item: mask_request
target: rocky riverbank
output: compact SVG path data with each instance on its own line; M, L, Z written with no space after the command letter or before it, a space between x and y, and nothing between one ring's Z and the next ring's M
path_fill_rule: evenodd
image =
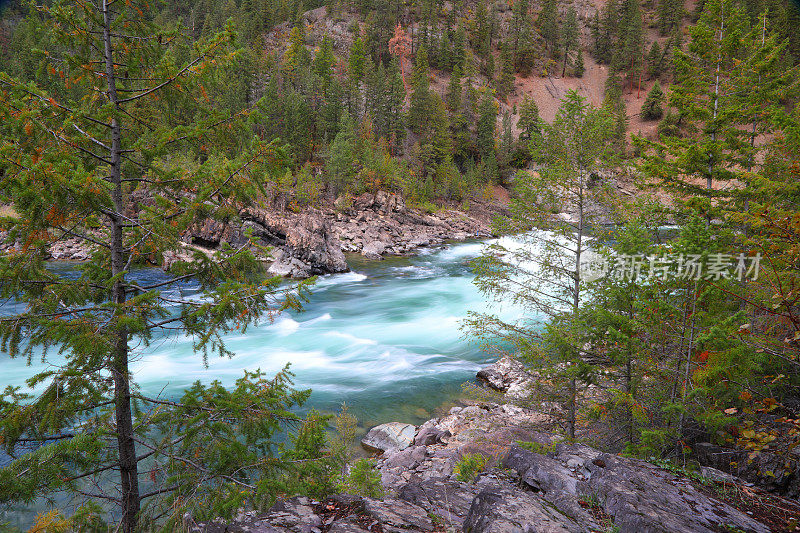
M790 531L792 516L800 516L797 504L762 491L733 476L707 466L693 477L639 460L603 452L583 444L568 442L551 430L555 422L549 415L500 401L453 407L445 416L429 420L419 427L396 422L374 427L364 438L365 447L381 454L375 459L386 494L382 500L350 495L336 495L320 502L300 497L280 501L266 513L244 513L235 521L189 525L194 531L307 532L361 533L366 532L541 532L703 532L742 531L749 532ZM481 372L483 381L504 392L524 379L521 368L506 359ZM465 471L464 462L479 456L483 465L473 471ZM728 494L748 495L733 503Z
M507 192L498 187L492 199L478 197L471 199L466 210L444 207L434 212L408 207L401 196L381 191L352 198L339 198L331 205L304 209L296 212L273 205L262 205L242 210L237 216L227 221L207 219L191 228L182 237L183 249L165 254L164 268L168 269L175 261L188 259L198 250L209 254L225 243L237 248L247 243L249 232L259 244L271 250L261 258L270 263L269 271L276 275L298 278L348 271L344 253L359 253L368 259L379 259L384 255L406 255L421 247L435 245L446 241L491 236L493 217L507 212ZM85 261L91 256L87 244L72 238L59 239L50 247L52 260Z

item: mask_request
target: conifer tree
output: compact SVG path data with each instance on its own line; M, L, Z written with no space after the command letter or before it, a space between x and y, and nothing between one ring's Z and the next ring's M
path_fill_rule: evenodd
M658 29L662 36L668 35L677 27L679 27L684 13L684 5L682 1L678 0L659 0L657 12L658 18Z
M664 98L664 94L659 82L657 80L654 85L648 93L642 106L641 113L642 118L646 120L655 120L660 119L663 115L663 109L662 105Z
M513 60L512 56L509 50L509 46L505 43L501 43L500 54L500 74L497 81L497 87L499 96L504 98L513 92L515 79Z
M706 196L714 195L713 187L716 181L727 181L733 177L732 171L741 161L741 148L744 133L737 125L741 112L734 98L739 81L737 74L743 49L741 36L746 33L747 17L731 0L709 0L692 32L692 40L686 52L675 49L675 81L670 87L669 104L680 114L683 137L667 137L659 152L664 155L652 160L648 168L671 185L683 190ZM700 177L704 183L698 185L685 176Z
M557 0L545 0L537 19L537 23L540 33L544 39L547 49L550 53L551 57L555 58L558 57L559 51L560 33L558 21L558 5Z
M409 125L414 133L421 133L426 130L432 110L432 99L429 87L429 69L427 52L425 48L421 48L417 54L412 75L412 91L410 99L409 118Z
M305 36L301 26L296 26L290 31L289 40L289 46L286 51L284 57L284 68L289 78L296 81L301 75L302 70L308 67L311 61L311 56L305 45Z
M613 65L616 70L627 73L629 85L633 86L634 80L640 77L642 73L644 54L644 35L643 20L639 0L623 0L621 8L621 18L619 38L615 46L615 52L613 56Z
M661 76L663 69L664 55L658 42L654 41L648 54L648 73L650 78L658 78Z
M520 172L516 180L516 196L511 207L512 215L499 222L498 230L523 236L521 246L509 249L499 244L492 245L475 263L476 285L485 295L507 302L512 301L526 311L525 316L511 324L496 316L471 313L470 326L482 337L497 336L518 349L523 359L564 386L550 392L558 396L567 406L566 428L568 437L574 438L576 433L579 384L591 381L592 368L584 358L585 331L580 322L581 312L586 303L586 283L581 276L581 258L593 246L587 237L592 218L587 208L590 203L602 199L602 187L589 188L589 175L613 162L610 117L606 111L591 109L576 92L570 90L565 98L552 125L544 124L541 143L531 147L546 165L539 174ZM575 215L568 220L556 214L568 208ZM541 316L550 319L543 333L539 326Z
M350 79L351 83L357 86L362 80L364 76L366 56L363 38L359 37L356 38L351 46L348 60Z
M207 219L228 220L254 200L264 182L283 170L285 154L242 130L243 118L216 107L214 99L223 92L214 75L238 56L232 27L190 45L182 28L157 26L152 8L143 3L135 10L117 2L79 3L56 0L40 7L41 25L60 45L42 53L43 73L63 90L52 92L0 73L0 203L13 206L16 215L1 220L13 251L0 255L1 299L23 303L0 321L1 349L14 357L41 357L49 364L29 382L43 385L41 391L26 392L17 387L8 388L0 401L0 432L6 452L16 454L20 442L43 445L0 468L0 499L23 501L64 491L117 507L118 530L129 533L153 526L158 515L173 529L185 511L205 518L241 506L245 498L270 498L285 487L284 468L294 469L271 438L288 424L301 422L290 410L309 396L291 389L291 374L283 371L270 381L260 372L246 373L230 391L217 382L204 386L197 383L178 401L148 397L139 391L129 362L155 339L175 328L193 339L198 356L231 355L221 339L224 333L252 325L265 313L300 305L294 289L283 292L249 250L256 244L246 237L234 247L225 242L209 255L198 252L189 260L176 260L166 281L149 283L132 273L140 265L161 265L167 256L185 251L180 235ZM92 260L77 268L74 276L62 276L45 265L50 245L72 237L89 247ZM146 488L140 462L158 465ZM194 280L199 298L186 297L180 284ZM149 202L134 201L134 195L146 196ZM323 429L309 418L309 428Z
M580 45L578 32L577 17L574 7L571 4L568 9L563 29L562 40L562 45L564 57L562 72L562 77L566 76L566 71L570 58L570 54L575 51L580 49Z
M337 134L329 149L326 164L326 176L333 187L335 194L339 194L345 190L357 173L357 163L355 122L346 110L341 117Z
M538 107L535 101L526 95L520 107L519 111L520 115L517 126L520 131L520 141L530 142L541 134L542 121L540 117Z
M609 0L602 9L599 19L599 27L597 31L597 36L595 40L595 57L598 62L609 64L614 56L614 50L619 28L620 9L619 0Z
M461 80L462 74L460 68L456 68L451 75L448 84L446 96L446 105L451 114L456 114L461 112L462 91Z
M497 117L497 107L492 90L486 89L482 94L478 110L477 124L476 129L476 142L478 151L482 158L486 158L495 154L495 136Z
M329 85L333 74L333 67L336 61L333 51L333 40L326 34L321 41L319 49L314 56L313 65L314 72L322 81L322 90L325 91Z
M387 140L389 141L391 149L396 151L401 147L406 133L405 119L403 109L406 93L399 62L397 59L392 59L386 72L387 80L385 90L385 103L383 107L383 112L386 117Z
M585 67L582 49L578 47L577 56L575 62L574 71L576 77L583 77L585 71Z

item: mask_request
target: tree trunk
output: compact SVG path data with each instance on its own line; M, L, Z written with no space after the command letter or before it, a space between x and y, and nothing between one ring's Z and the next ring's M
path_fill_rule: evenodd
M114 382L114 392L116 427L119 458L122 515L121 526L123 533L133 533L136 529L138 515L140 508L140 497L138 483L138 471L132 419L128 362L129 349L127 341L127 330L119 325L126 294L122 278L117 280L112 287L112 300L116 304L115 317L113 324L116 341L113 349L111 370ZM121 127L117 119L113 117L111 125L111 142L110 151L113 210L109 215L111 226L111 264L113 277L120 275L125 269L123 234L124 211L121 175L122 154ZM102 1L105 74L107 82L107 97L112 104L119 108L114 68L113 50L111 39L111 14L107 0Z
M580 264L582 252L582 235L584 228L583 187L583 171L581 168L580 173L578 191L578 222L575 259L573 306L573 314L576 319L578 315L580 302ZM575 439L575 434L577 403L577 380L573 375L570 380L569 389L568 422L568 432L571 439ZM580 350L576 348L576 355L580 358Z

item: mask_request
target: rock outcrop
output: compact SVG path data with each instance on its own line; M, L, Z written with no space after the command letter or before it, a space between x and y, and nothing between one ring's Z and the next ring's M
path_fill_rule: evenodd
M447 416L429 421L417 430L413 444L404 449L390 448L377 460L387 494L383 500L341 494L320 502L301 497L280 501L265 514L243 514L234 521L199 524L187 529L196 531L305 532L419 532L446 531L477 533L541 532L548 533L573 533L617 530L623 533L709 533L729 530L756 533L768 533L771 528L700 488L691 479L640 460L605 453L585 445L563 442L559 436L534 429L542 420L540 415L512 405L489 405L452 408ZM468 453L486 456L488 465L468 482L454 474L454 466Z
M344 253L357 253L375 261L383 256L409 254L419 247L440 244L446 241L490 236L493 216L506 211L501 202L472 199L468 213L454 209L443 209L432 214L408 208L400 195L379 191L374 194L363 194L355 198L343 197L321 208L306 208L298 212L287 210L284 203L275 202L245 209L226 220L207 218L195 224L182 235L181 249L165 253L163 267L168 270L176 261L191 261L197 252L210 255L224 244L237 248L246 245L250 236L255 238L256 244L270 250L267 255L258 247L253 251L271 264L268 270L275 275L298 278L331 273L346 272L348 268ZM90 247L79 239L63 238L52 246L50 252L53 259L83 261L89 259ZM129 216L134 216L137 206L153 203L145 191L133 199ZM9 247L3 243L0 250Z
M371 429L361 441L362 446L371 451L382 452L393 450L404 450L414 443L416 432L416 427L411 424L396 422L389 422L391 423L382 424Z
M722 500L707 483L702 485L683 475L637 459L606 453L583 444L570 443L548 429L555 423L548 415L515 405L485 402L451 408L446 416L425 421L419 428L398 422L375 427L365 438L380 455L375 460L387 496L382 500L340 494L319 502L302 497L282 500L265 513L242 513L236 520L194 525L188 516L187 531L229 532L390 532L394 533L421 532L513 533L523 532L566 533L617 531L624 533L708 533L726 531L769 533L771 526ZM506 390L523 378L520 368L508 359L480 372L481 379L495 389ZM705 476L721 486L754 492L737 478L707 467ZM482 454L486 466L465 476L456 467L467 454ZM773 504L800 516L800 505L771 495Z

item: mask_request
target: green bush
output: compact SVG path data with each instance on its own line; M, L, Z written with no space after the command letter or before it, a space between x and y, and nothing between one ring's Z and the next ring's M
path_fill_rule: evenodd
M374 467L374 463L367 458L361 458L353 464L348 474L339 487L341 491L350 494L372 498L379 498L383 497L384 493L381 483L381 478L380 474Z
M545 445L535 441L516 441L517 445L522 448L530 451L536 453L544 455L555 451L555 444Z
M483 471L488 461L486 457L478 453L467 453L455 464L454 471L458 481L465 482L470 482L482 471Z

